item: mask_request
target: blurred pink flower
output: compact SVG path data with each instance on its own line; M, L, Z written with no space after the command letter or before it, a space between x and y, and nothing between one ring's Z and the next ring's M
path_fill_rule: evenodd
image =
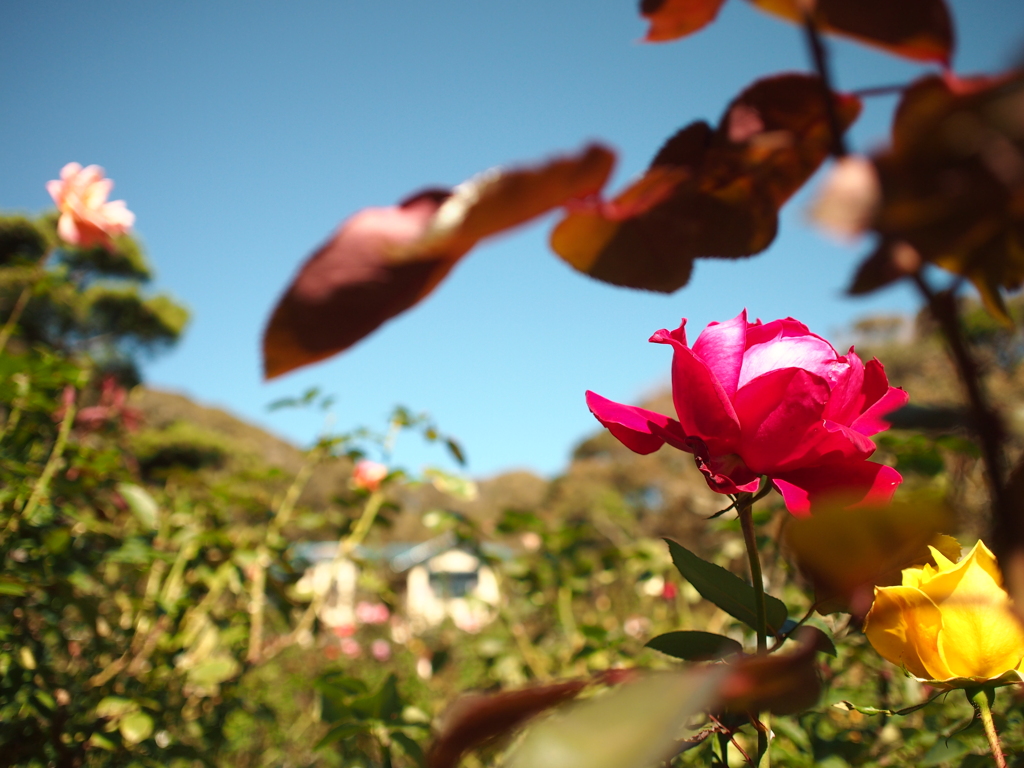
M123 234L132 227L135 217L127 208L123 200L107 201L114 182L104 177L104 170L95 164L84 168L78 163L68 163L61 171L61 180L50 180L46 186L61 214L58 224L58 235L65 243L84 248L100 245L113 251L112 237Z
M809 211L811 220L827 232L842 240L851 240L865 233L874 219L881 202L881 186L874 163L868 157L849 155L837 161L828 172Z
M767 476L782 495L789 512L808 515L814 500L839 495L848 504L885 502L903 479L895 469L866 460L877 447L868 437L889 427L883 416L907 403L907 392L890 386L881 364L876 359L864 364L852 349L840 356L831 344L794 319L748 323L745 310L731 321L710 324L690 348L685 335L685 318L677 331L658 330L649 340L673 346L672 389L678 420L642 408L619 404L588 391L586 400L593 414L622 444L641 455L656 451L665 443L692 454L711 489L724 494L756 491L761 475Z
M387 622L390 616L390 612L386 605L382 603L373 603L362 601L357 604L355 611L356 620L364 624L379 624Z
M391 645L386 639L377 639L372 642L371 647L371 655L378 661L383 662L388 660L391 656Z
M363 490L376 491L388 473L388 469L386 465L369 460L361 460L356 465L354 469L351 481L354 488Z
M341 638L340 644L341 652L350 658L356 658L360 656L362 652L362 649L358 641L350 637Z
M338 625L331 628L333 633L340 638L345 638L350 637L355 634L356 630L355 625L349 624L341 624L343 625Z

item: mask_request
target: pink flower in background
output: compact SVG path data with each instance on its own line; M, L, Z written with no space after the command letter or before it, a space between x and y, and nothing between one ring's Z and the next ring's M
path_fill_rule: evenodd
M391 656L391 645L386 639L376 639L371 644L371 654L377 661L384 662L388 660Z
M693 455L710 488L722 494L756 491L761 474L769 477L793 514L808 514L814 500L839 495L849 504L888 502L902 478L895 469L867 460L876 447L869 437L889 427L881 417L907 403L907 392L889 386L882 366L876 359L864 364L852 350L840 356L831 344L794 319L748 323L745 311L728 322L710 324L690 348L685 335L685 318L677 331L658 330L649 340L673 346L672 393L678 420L646 409L616 403L589 391L586 399L593 414L623 445L640 454L652 453L666 443Z
M340 645L341 652L349 658L357 658L362 654L362 649L358 641L351 637L341 638Z
M356 631L355 625L351 624L342 624L331 628L333 633L339 638L343 638L352 637Z
M386 605L382 603L373 603L362 601L356 605L355 614L357 621L364 624L379 624L387 622L390 616L390 612Z
M58 224L58 234L63 241L71 245L86 248L99 245L112 251L113 247L112 237L123 234L129 230L134 222L134 214L128 210L123 200L107 201L114 182L104 177L104 170L95 164L84 168L78 163L68 163L61 171L61 180L50 180L46 186L61 214Z
M361 460L355 465L351 481L354 488L363 490L376 491L388 473L388 469L386 465L369 460Z

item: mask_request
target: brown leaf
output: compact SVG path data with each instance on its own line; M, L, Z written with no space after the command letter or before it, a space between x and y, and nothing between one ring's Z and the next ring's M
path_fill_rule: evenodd
M806 6L812 7L814 22L821 31L849 37L913 60L934 61L949 65L954 46L954 34L951 16L944 0L748 0L764 11L803 24Z
M498 736L508 733L539 713L574 697L587 685L587 681L571 681L493 694L471 694L458 699L445 715L442 727L427 756L427 768L454 768L463 754Z
M876 507L843 508L837 505L823 505L810 516L788 520L784 533L784 542L791 557L815 589L815 598L820 614L842 611L863 616L871 606L874 586L887 586L900 583L902 569L932 561L928 545L934 546L954 561L959 558L959 546L955 540L942 534L953 527L952 515L947 508L936 502L920 501L912 503L905 502Z
M701 121L683 128L659 151L647 173L610 202L592 200L575 203L550 236L553 250L574 268L600 280L624 286L671 293L688 282L695 257L737 258L761 252L775 239L779 207L813 174L829 152L831 136L821 80L810 75L788 74L759 80L732 102L716 129ZM849 126L861 110L858 98L837 94L834 105L844 128Z
M734 713L748 713L752 715L765 710L782 715L800 712L814 705L820 696L821 684L816 665L816 654L827 648L819 639L825 636L821 631L810 627L802 627L797 636L798 648L795 652L750 656L727 666L734 668L722 685L719 693L723 711Z
M648 42L662 42L674 40L700 30L714 20L725 0L640 0L640 13L651 23L644 40Z
M1016 289L1024 285L1024 73L1014 72L998 78L960 79L951 75L923 77L906 91L894 119L892 148L874 157L882 192L881 206L872 227L882 236L883 243L905 243L924 260L971 279L989 310L1006 324L1010 321L999 289ZM886 271L885 255L876 253L872 259Z
M263 339L265 376L271 378L341 352L390 319L423 299L479 240L525 222L571 200L596 194L603 186L615 163L612 151L593 144L577 155L558 158L533 168L488 171L448 191L429 190L390 208L363 209L344 223L329 242L316 252L302 267L273 312Z

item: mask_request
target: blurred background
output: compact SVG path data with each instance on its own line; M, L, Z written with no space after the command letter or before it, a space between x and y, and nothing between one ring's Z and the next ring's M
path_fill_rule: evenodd
M322 411L267 410L267 403L317 387L334 396L333 430L383 421L396 403L425 411L466 446L471 474L488 475L519 466L549 476L562 470L573 446L596 426L582 399L587 388L619 401L637 402L667 384L669 352L645 339L687 316L694 331L743 310L767 320L791 314L836 341L849 338L850 322L863 315L916 312L916 297L898 288L857 300L842 296L858 258L870 244L836 245L808 228L805 218L814 181L783 210L780 236L768 252L747 263L700 261L690 285L670 297L618 289L578 275L549 252L550 218L477 248L429 299L335 359L264 384L260 375L259 338L271 308L299 265L344 219L360 207L391 204L427 185L453 185L493 165L535 161L597 138L621 153L612 192L643 169L668 135L694 119L717 121L730 98L764 74L809 68L801 31L736 0L725 4L719 23L676 44L642 45L644 25L631 1L596 6L583 0L482 4L459 0L417 4L379 3L181 3L169 4L40 2L7 4L0 32L0 209L35 214L53 205L43 186L69 161L102 165L137 218L136 229L157 272L153 288L170 292L192 310L192 323L176 349L142 367L147 383L227 410L301 445L310 444L324 424ZM1018 0L953 1L959 37L954 67L960 73L1003 69L1019 59L1024 8ZM831 37L836 81L843 90L905 82L929 69ZM871 150L887 133L894 97L870 98L850 142L857 151ZM435 448L406 440L394 460L412 465L449 460Z

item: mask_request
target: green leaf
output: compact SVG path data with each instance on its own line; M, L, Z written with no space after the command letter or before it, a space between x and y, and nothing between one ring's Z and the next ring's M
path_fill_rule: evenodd
M425 755L420 745L410 737L400 731L392 731L390 734L392 741L398 744L406 754L421 766L425 764Z
M314 749L317 750L341 740L357 735L367 728L366 726L356 723L346 722L335 726L317 743Z
M130 699L119 697L109 696L101 700L97 706L96 711L96 717L103 718L117 719L131 712L139 709L138 704Z
M12 596L21 596L25 594L27 590L25 585L12 579L4 577L6 578L0 578L0 594Z
M700 595L749 627L756 629L756 599L753 587L727 569L704 560L674 541L666 539L674 565L685 579L690 582ZM771 634L780 631L788 616L788 610L782 601L769 595L765 595L767 625Z
M631 682L624 683L602 695L578 703L544 720L527 732L505 764L511 768L648 768L664 759L676 749L681 729L692 716L712 705L726 669L721 665L717 668L693 670L681 673L652 674Z
M202 661L188 671L188 679L191 684L205 688L217 685L233 677L240 671L241 667L237 661L226 653L218 653Z
M138 520L147 528L153 530L157 529L157 518L159 510L157 503L145 489L137 485L129 483L118 483L117 490Z
M119 728L121 734L125 741L130 744L136 744L148 738L153 733L154 725L152 718L144 712L140 711L136 711L127 715L120 721Z
M645 646L678 659L690 661L699 661L718 660L730 655L743 652L742 644L732 639L718 634L700 631L673 631L652 638Z

